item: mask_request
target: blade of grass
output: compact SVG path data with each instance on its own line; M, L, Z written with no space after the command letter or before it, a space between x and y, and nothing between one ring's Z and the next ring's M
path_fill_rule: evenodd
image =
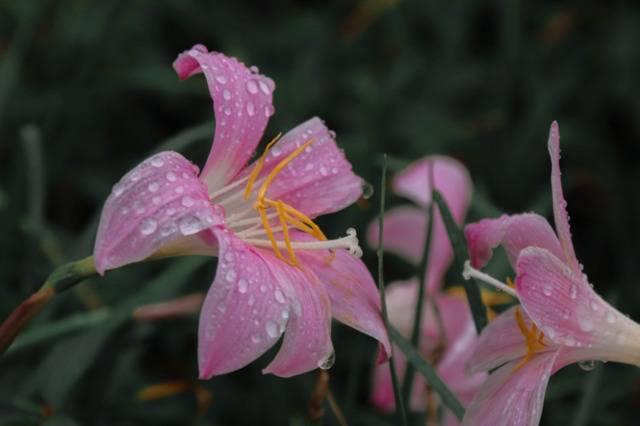
M447 386L439 376L433 366L426 361L407 339L405 339L397 329L389 325L388 330L391 340L403 353L406 357L409 363L413 365L417 371L422 374L430 386L439 396L443 404L460 420L464 417L465 409L456 396Z
M461 278L464 268L464 262L468 258L465 238L463 233L456 223L450 210L440 191L433 190L433 199L439 209L454 252L454 267L456 276ZM479 334L488 322L486 308L482 300L479 287L475 280L462 280L463 284L473 317L476 329Z
M378 283L381 301L382 314L386 329L389 334L391 327L388 317L386 302L384 280L384 270L383 266L384 260L384 248L383 244L384 218L385 207L386 187L387 159L386 154L383 157L383 165L381 178L380 191L379 231L379 237L377 254L378 258ZM389 361L389 365L392 381L397 414L399 418L398 424L407 425L407 418L402 396L400 392L397 373L395 366L393 354L393 345L391 350L392 352Z
M424 240L424 246L422 256L418 268L418 295L414 312L413 327L411 337L411 344L415 347L420 348L420 333L424 307L426 302L425 297L425 288L432 237L434 205L432 201L429 206L425 211L426 221L427 225ZM413 382L415 370L412 364L408 364L405 372L402 390L402 393L405 405L409 406L410 397L413 386ZM432 188L433 176L431 164L428 165L429 171L428 176L427 189Z

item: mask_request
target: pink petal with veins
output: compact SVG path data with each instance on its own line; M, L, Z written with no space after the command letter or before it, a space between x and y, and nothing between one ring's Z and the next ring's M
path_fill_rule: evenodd
M115 185L111 194L106 201L102 212L94 250L96 269L102 274L107 270L145 259L161 249L167 249L170 244L179 247L181 253L207 252L214 256L215 249L194 235L223 220L214 210L209 201L206 187L197 177L198 169L178 153L172 152L161 152L149 158L134 168ZM193 234L193 238L185 238ZM171 249L170 254L177 250Z
M588 347L593 354L592 359L601 359L638 364L640 360L640 326L615 309L597 295L583 277L576 277L573 271L563 262L547 250L532 247L522 251L517 264L517 277L516 284L518 295L524 309L545 334L545 337L557 343L571 347Z
M581 274L581 268L574 251L569 222L569 217L566 210L567 203L563 195L560 165L559 166L560 156L559 126L555 120L551 126L549 136L548 147L552 168L551 179L553 203L554 218L556 229L564 255L561 259L565 261L576 274Z
M433 168L432 172L436 187L443 195L454 217L458 223L462 223L471 197L472 183L466 168L462 163L450 157L440 156L430 156L417 161L395 176L392 184L394 192L410 199L415 203L424 207L428 206L431 200L431 194L429 181L431 173L428 169Z
M204 302L200 316L198 336L198 359L201 379L206 379L242 368L256 359L277 342L285 328L292 303L290 298L286 297L290 292L279 276L275 276L260 252L243 242L228 231L220 228L214 228L220 249L220 255L215 279L209 290Z
M467 409L462 424L468 426L538 426L541 417L545 392L552 369L559 351L542 353L535 356L522 366L517 369L518 361L508 363L492 373L480 389Z
M562 255L562 251L557 237L546 219L536 214L529 213L510 216L506 215L493 219L484 219L478 222L470 224L465 227L465 234L470 254L472 266L476 268L481 268L486 265L492 256L494 248L502 244L512 266L515 266L520 251L529 246L544 248L557 255Z
M196 45L191 49L180 54L173 64L175 71L182 80L202 71L206 78L213 104L216 124L215 135L211 151L202 172L202 177L207 183L211 192L225 186L246 164L255 150L263 134L269 119L274 112L272 97L275 85L271 79L251 71L242 63L235 59L216 52L208 52L204 45Z
M327 293L331 301L332 314L339 321L378 340L382 347L382 356L378 361L385 361L390 355L391 347L384 323L381 316L379 292L370 273L361 260L353 256L343 249L335 250L335 257L328 263L329 252L299 252L298 255L302 263L316 274L325 287Z
M340 210L356 201L362 194L362 179L355 175L343 152L338 148L333 135L319 118L315 117L299 125L283 136L272 148L266 157L254 189L258 189L263 178L265 177L297 148L306 142L314 142L298 155L276 175L266 193L268 198L281 200L309 216L314 217ZM250 166L240 176L244 176L252 171L254 166Z
M312 268L301 268L293 267L278 259L270 253L263 251L263 256L272 273L280 284L287 289L286 297L290 302L289 319L281 348L270 364L262 372L266 374L270 373L282 377L287 377L308 372L317 368L330 368L333 364L335 357L331 340L331 304L324 287L312 271Z

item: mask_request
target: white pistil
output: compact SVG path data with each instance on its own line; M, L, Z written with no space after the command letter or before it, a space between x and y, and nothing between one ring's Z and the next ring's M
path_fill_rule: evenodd
M224 187L214 192L210 193L209 194L209 199L213 201L215 198L226 193L231 190L244 183L248 180L249 176L245 176L245 177L236 181L231 184ZM216 204L221 204L218 202L216 202Z
M517 298L517 294L515 290L498 280L485 273L482 272L472 267L471 267L469 259L464 264L464 269L462 274L464 279L468 280L473 277L494 287Z
M307 242L303 242L291 241L291 248L295 250L324 250L340 248L346 248L354 257L361 257L362 253L356 233L355 229L349 228L345 237L332 240L323 240ZM272 247L272 242L269 240L243 238L244 241L258 247ZM276 241L278 248L286 249L288 245L283 241Z

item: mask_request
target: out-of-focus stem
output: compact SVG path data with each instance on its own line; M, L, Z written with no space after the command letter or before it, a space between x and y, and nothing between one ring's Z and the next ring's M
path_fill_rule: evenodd
M323 402L326 397L329 390L329 373L325 370L319 369L315 384L309 403L308 416L312 425L321 425L324 414Z
M24 327L42 310L55 295L64 291L76 285L85 279L96 274L93 258L92 256L83 259L65 264L61 266L52 272L40 289L24 301L17 307L13 311L0 327L0 354L4 353Z

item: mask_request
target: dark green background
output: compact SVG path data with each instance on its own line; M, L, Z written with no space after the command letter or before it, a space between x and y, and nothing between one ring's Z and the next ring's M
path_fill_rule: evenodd
M577 253L596 289L634 319L640 318L640 280L638 276L640 85L640 8L633 2L419 1L407 0L228 2L214 1L0 0L0 313L2 317L39 286L53 266L91 253L98 212L114 181L164 142L203 165L214 126L206 86L200 77L179 83L170 65L178 53L198 42L257 66L276 81L275 114L266 133L271 136L317 114L334 129L356 172L378 187L382 152L390 154L393 171L428 153L453 155L468 165L476 185L469 220L505 212L535 211L550 216L549 162L546 146L548 127L554 118L561 124L564 180ZM34 321L33 328L80 313L76 330L15 349L0 360L0 424L183 425L197 422L194 391L153 402L138 402L136 392L152 383L196 377L196 316L149 324L130 321L131 307L206 289L214 277L215 260L195 258L130 266L90 281L59 298ZM639 423L640 374L636 368L609 364L589 374L572 365L550 379L542 424L634 425ZM212 392L213 402L199 424L303 425L314 374L287 380L259 374L273 352L240 372L197 384ZM368 404L370 366L376 349L373 341L337 324L333 331L337 360L332 372L332 388L351 425L392 424L394 419L380 415ZM375 214L376 196L369 205L354 206L321 222L329 235L339 235L350 225L362 232ZM412 276L412 268L389 255L387 280ZM509 272L499 260L492 271L502 278ZM372 250L364 250L368 266L376 267ZM326 424L336 424L330 413Z

